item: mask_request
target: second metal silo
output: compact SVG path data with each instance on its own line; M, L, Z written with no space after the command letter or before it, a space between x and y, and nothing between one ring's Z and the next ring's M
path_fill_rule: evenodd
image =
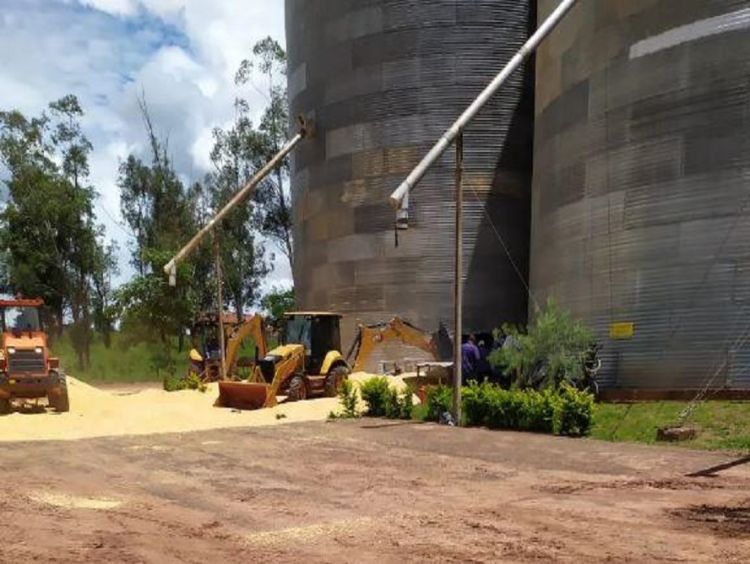
M410 230L401 234L399 247L394 246L394 212L387 203L389 193L443 131L528 37L531 14L530 2L514 0L380 0L287 0L287 41L289 57L289 94L292 113L314 112L318 136L295 153L292 176L295 247L294 277L300 307L332 309L346 314L344 341L350 339L355 321L372 322L400 315L432 331L441 322L452 323L453 158L447 155L410 198ZM526 291L491 227L496 225L522 276L527 272L533 100L531 68L517 74L466 132L465 330L486 331L505 321L522 322L526 315Z
M750 194L750 2L738 0L582 1L538 53L531 270L532 290L540 300L549 295L591 324L605 345L603 381L611 387L697 389L704 387L750 387L749 311L750 297L750 222L747 215ZM540 1L539 17L545 16L556 2Z

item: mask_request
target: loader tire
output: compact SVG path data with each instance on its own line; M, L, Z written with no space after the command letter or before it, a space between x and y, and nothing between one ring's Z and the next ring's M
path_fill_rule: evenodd
M4 415L8 415L12 413L12 408L11 401L8 399L3 399L1 400L0 401L0 416Z
M300 376L294 376L291 380L289 384L287 397L289 401L301 401L307 399L307 388L304 379Z
M336 397L344 380L348 378L349 372L348 368L344 366L337 366L332 369L326 377L325 386L325 397Z
M66 381L64 374L61 374L60 379L60 390L58 394L50 395L48 397L48 403L56 412L61 413L69 412L70 409L68 392Z

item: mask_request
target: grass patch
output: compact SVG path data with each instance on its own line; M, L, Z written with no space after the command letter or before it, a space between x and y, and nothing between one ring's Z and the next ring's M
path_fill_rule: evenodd
M68 374L86 382L114 382L118 383L141 382L161 382L164 374L159 375L152 363L152 359L156 346L142 343L134 345L126 345L119 334L113 334L112 339L112 344L110 348L106 348L100 338L96 338L91 348L91 365L85 370L79 370L77 356L69 340L65 335L56 341L52 347L53 353L59 357L64 371ZM175 347L174 357L177 374L186 374L188 365L187 351L177 352Z
M53 353L60 358L62 367L66 373L88 383L97 382L109 383L162 382L165 375L164 371L159 372L154 364L154 357L161 349L160 345L142 343L134 344L128 343L121 334L113 333L111 348L105 347L100 336L96 335L91 348L91 363L87 370L79 370L77 356L66 333L55 341L52 347ZM175 365L175 375L182 376L188 373L188 354L191 346L190 338L186 338L181 353L177 349L177 342L175 338L172 354ZM242 342L238 355L239 358L245 357L255 359L255 345L252 339L247 339ZM277 340L273 337L268 344L269 350L277 345Z
M625 404L601 403L595 404L593 412L593 422L590 432L590 438L615 442L633 442L709 450L750 451L750 402L734 401L710 401L699 404L688 423L697 427L699 431L697 436L694 440L672 443L656 442L656 433L658 428L671 425L678 421L680 414L687 406L687 402L673 402L666 401ZM423 421L429 419L428 404L414 406L413 419Z
M595 405L591 438L610 441L637 442L651 444L656 443L656 429L676 423L688 403L664 401L627 404L615 404L603 403ZM750 450L750 402L730 401L708 401L698 405L688 423L699 428L698 436L693 440L674 443L657 443L690 448L710 450Z

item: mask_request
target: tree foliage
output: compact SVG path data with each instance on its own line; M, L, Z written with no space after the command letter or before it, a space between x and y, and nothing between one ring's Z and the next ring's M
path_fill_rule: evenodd
M268 324L276 328L280 328L283 316L286 312L291 311L295 308L295 298L293 289L284 289L275 287L264 296L261 302L262 307L268 313Z
M73 94L52 102L39 116L27 116L18 111L0 111L0 171L8 177L1 180L9 195L0 212L0 282L8 292L43 298L46 304L45 318L59 333L66 324L82 368L87 364L91 342L96 332L109 347L112 333L121 328L128 340L156 342L163 345L153 360L158 369L173 370L172 349L198 311L216 307L214 262L210 244L201 245L178 269L178 287L170 288L162 271L165 262L285 144L289 119L285 88L286 52L270 37L256 43L249 58L241 63L235 78L239 88L261 75L268 105L254 124L249 103L238 96L234 122L226 129L216 128L210 156L214 169L201 181L186 187L173 164L167 140L158 135L143 97L139 102L144 124L147 152L130 154L119 165L120 212L133 240L127 245L136 276L116 289L112 278L118 274L118 244L107 239L94 211L98 195L91 181L89 160L94 148L81 127L85 112ZM283 162L259 185L251 201L237 207L215 231L213 240L218 242L225 300L241 317L245 309L260 302L259 289L274 254L263 244L270 240L293 264L288 162ZM273 290L262 302L276 319L294 304L293 291Z
M150 163L146 163L138 156L131 154L120 166L118 182L121 193L121 210L123 217L135 236L135 240L132 250L132 263L141 275L154 270L154 264L148 261L149 251L153 249L179 249L186 241L186 235L194 233L197 224L192 205L182 182L178 177L168 153L168 146L158 138L145 101L141 100L140 105L150 149Z
M172 289L162 271L157 269L142 276L137 276L117 290L117 303L121 309L123 329L134 341L159 342L171 349L171 339L180 335L184 329L190 325L194 312L194 295L190 284L185 284L192 276L192 266L186 262L178 266L178 286ZM152 265L163 267L172 256L172 251L152 249L145 251L144 256Z
M94 329L102 335L103 342L106 348L111 347L111 335L118 317L118 311L115 299L112 277L120 273L117 258L118 246L116 242L110 242L107 246L102 245L98 247L96 258L97 265L94 271L92 304Z
M257 128L247 127L244 132L247 147L252 149L246 156L253 170L257 170L270 160L286 142L288 135L289 114L286 87L286 54L282 47L272 38L268 37L254 44L252 57L242 61L235 77L236 85L242 86L252 82L253 73L257 71L265 77L267 106L262 116ZM275 243L293 266L292 228L291 207L289 189L289 162L286 158L259 186L254 197L256 203L255 218L263 234ZM238 98L237 105L247 112L248 106L246 101Z
M200 208L197 204L203 190L198 184L187 191L178 176L168 155L167 145L159 140L144 100L141 108L150 149L150 162L146 163L137 155L130 155L120 166L121 209L124 219L135 235L135 240L131 249L132 263L138 271L137 275L117 290L116 297L118 312L122 320L122 330L131 341L159 342L163 346L156 351L152 361L157 371L173 372L175 366L172 351L175 337L181 348L184 331L201 305L209 279L211 264L204 249L199 249L178 267L178 285L174 288L169 286L163 268L170 258L194 235L200 220Z
M221 256L223 279L225 283L227 302L233 306L239 319L243 316L244 307L254 305L259 299L258 288L261 280L268 272L263 246L257 241L254 217L255 208L254 201L240 203L216 228ZM219 211L254 174L254 157L262 141L254 130L246 106L237 102L234 125L225 131L217 127L213 132L214 142L210 155L215 170L206 177L205 184L210 199L209 204L213 212Z
M8 191L8 202L0 214L0 242L4 251L3 276L9 292L43 298L48 308L47 320L60 332L67 313L72 319L72 339L82 368L88 363L92 331L91 295L96 280L107 276L106 271L112 264L97 259L104 253L102 240L103 228L97 224L93 208L96 192L90 183L88 159L93 147L82 131L80 123L84 113L76 97L68 95L50 104L47 112L30 119L17 111L0 111L0 158L9 175L4 183Z

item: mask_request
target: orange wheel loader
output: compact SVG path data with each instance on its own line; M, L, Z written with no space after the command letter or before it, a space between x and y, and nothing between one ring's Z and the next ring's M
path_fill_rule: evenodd
M48 345L47 336L41 327L39 311L43 304L42 299L15 299L13 300L0 300L0 329L2 333L2 345L0 351L0 414L11 413L13 401L22 401L46 399L49 406L59 412L69 412L69 401L65 375L60 368L59 359L51 356Z

